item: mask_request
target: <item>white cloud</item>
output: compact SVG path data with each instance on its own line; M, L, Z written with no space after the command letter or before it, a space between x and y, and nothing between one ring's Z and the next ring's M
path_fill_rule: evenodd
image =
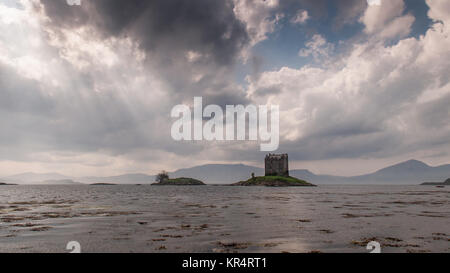
M308 12L305 10L299 10L295 16L291 18L291 21L289 21L293 24L305 24L309 18Z
M393 20L382 29L379 33L379 37L387 39L397 37L401 37L399 38L406 37L411 31L411 27L415 20L414 16L413 16L409 14L407 15L396 18Z
M373 6L377 6L381 5L381 1L383 0L367 0L368 5Z
M427 5L430 7L428 14L429 17L434 20L446 22L448 24L445 26L449 27L448 25L450 18L450 1L442 0L426 0Z
M94 166L105 162L110 164L99 169L112 171L113 166L122 168L121 172L135 161L132 155L134 150L147 151L157 149L167 143L168 137L162 134L165 125L170 133L169 119L163 112L173 106L170 100L170 87L151 70L144 67L144 54L127 38L119 39L97 40L87 28L72 32L62 30L58 34L44 27L46 18L38 16L30 6L25 6L15 9L14 14L19 15L13 20L8 20L8 24L0 23L0 122L6 129L0 131L0 166L10 171L17 172L27 170L26 165L33 169L49 170L56 165L61 172L70 173L74 166L81 172L94 170ZM5 7L0 3L0 22L5 18ZM14 165L17 169L7 168ZM77 163L70 161L80 159Z
M322 35L318 34L314 34L310 41L306 42L305 47L299 51L299 56L304 57L312 56L316 61L329 57L334 47L333 44L327 42L325 38Z
M276 24L283 16L282 14L277 12L279 5L279 0L269 0L265 1L255 0L233 0L235 5L234 10L236 17L240 20L245 23L247 31L250 36L252 40L251 45L255 44L266 39L267 39L267 34L271 33L275 30Z
M72 31L45 28L46 17L38 16L26 4L24 9L7 8L0 4L0 121L4 129L0 133L0 171L17 172L25 170L38 171L55 170L72 175L89 174L106 175L140 171L153 172L215 161L255 158L250 151L258 149L256 143L212 143L174 144L170 137L169 111L174 105L191 100L194 93L225 102L236 103L235 94L246 93L239 84L230 84L229 78L235 77L232 70L205 65L202 61L211 57L194 47L185 48L172 58L166 58L169 53L182 47L166 48L161 52L143 51L134 41L123 36L102 39L86 25ZM367 9L361 20L365 23L368 41L357 44L342 58L333 55L333 46L321 35L315 34L298 55L313 57L321 66L307 66L297 69L284 67L277 71L265 71L258 77L249 77L248 99L255 103L281 105L281 148L296 156L311 159L325 159L341 157L382 156L410 154L423 149L429 154L435 152L450 153L444 143L448 143L450 131L446 116L448 112L450 68L449 17L449 1L427 1L430 7L429 15L436 23L421 39L404 39L389 47L384 45L383 40L407 35L414 18L410 15L403 15L403 1L387 3L393 9L386 11L386 6L381 6L379 11ZM278 1L254 1L234 0L236 4L234 12L245 25L252 41L250 46L267 39L268 34L274 32L280 18ZM173 63L173 67L164 66L165 62ZM187 81L197 85L186 86ZM326 61L332 56L334 63ZM227 32L223 39L230 38Z
M199 60L202 56L201 53L194 51L191 50L186 53L186 57L189 62L195 62Z
M380 5L368 5L364 15L359 19L365 26L365 32L370 35L386 39L399 37L401 38L406 36L410 33L412 25L415 19L413 16L408 14L402 15L404 11L405 5L403 0L391 0L387 1L382 1Z
M319 68L306 65L300 69L286 68L262 73L258 79L249 78L248 97L261 104L268 102L279 104L283 118L281 122L282 139L292 144L290 148L305 156L312 155L318 158L370 156L375 157L386 157L425 150L439 152L450 153L446 140L450 139L450 123L441 121L448 118L449 108L441 102L450 100L450 62L450 33L448 25L449 13L441 11L448 2L441 1L431 5L429 14L436 22L421 39L406 38L391 46L385 46L383 42L376 39L369 39L353 46L349 53L332 63L326 63ZM392 37L399 34L400 25L409 25L402 20L411 22L410 15L401 16L403 9L403 1L393 1L388 15L376 12L381 17L381 22L371 22L373 14L366 17L366 31L385 37ZM324 38L317 35L306 44L306 49L300 52L301 56L314 55L326 55L327 50L322 50L327 44ZM431 143L441 143L430 148Z

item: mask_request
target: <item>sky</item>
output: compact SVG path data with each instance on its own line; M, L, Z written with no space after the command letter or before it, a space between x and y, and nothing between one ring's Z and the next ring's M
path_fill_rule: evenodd
M209 142L205 141L178 142L171 138L171 109L178 104L192 105L194 96L202 96L205 104L280 105L280 146L276 153L289 153L290 168L307 169L319 174L358 175L413 158L433 165L450 164L450 0L381 0L379 5L368 5L367 0L198 0L194 1L168 0L81 0L81 6L69 6L65 0L0 0L0 177L23 172L56 172L71 176L99 175L103 176L137 172L152 174L164 169L169 171L203 164L236 163L262 166L264 155L254 141Z

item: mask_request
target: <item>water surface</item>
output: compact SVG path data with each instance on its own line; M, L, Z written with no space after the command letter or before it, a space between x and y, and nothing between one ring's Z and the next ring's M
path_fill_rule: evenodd
M367 243L374 240L380 242L383 252L450 252L450 189L427 186L329 186L289 188L207 186L162 186L158 187L145 185L95 186L77 185L73 186L0 186L0 252L67 252L66 245L68 241L79 241L83 252L366 252Z

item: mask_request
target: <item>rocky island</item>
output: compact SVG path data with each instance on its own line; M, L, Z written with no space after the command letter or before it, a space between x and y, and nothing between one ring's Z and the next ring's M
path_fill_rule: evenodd
M183 186L190 185L188 186L203 185L207 185L201 181L196 179L190 178L180 177L182 178L169 179L165 179L159 182L154 183L151 185L167 185L169 186L174 185L179 186Z
M270 154L265 157L265 176L255 177L253 173L251 178L245 181L242 181L232 184L232 186L256 186L279 187L288 187L311 186L316 186L308 182L294 177L289 176L288 159L288 154L282 154L278 155L276 154Z
M18 185L16 184L12 184L0 182L0 186L7 186Z
M288 177L280 176L262 176L260 177L253 177L245 181L242 181L232 184L232 186L256 186L279 187L288 187L309 186L316 186L303 180L298 179L294 177L286 176Z
M450 178L445 181L443 182L426 182L421 184L421 185L436 186L450 186Z
M196 179L183 177L172 179L169 178L169 176L168 172L164 171L163 171L156 175L156 183L150 184L153 185L174 186L190 186L204 185L206 184L201 181Z

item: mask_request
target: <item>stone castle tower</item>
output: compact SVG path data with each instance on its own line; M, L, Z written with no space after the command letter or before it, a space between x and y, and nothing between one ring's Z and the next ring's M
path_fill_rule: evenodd
M265 158L265 175L268 176L289 176L288 158L288 154L267 154Z

